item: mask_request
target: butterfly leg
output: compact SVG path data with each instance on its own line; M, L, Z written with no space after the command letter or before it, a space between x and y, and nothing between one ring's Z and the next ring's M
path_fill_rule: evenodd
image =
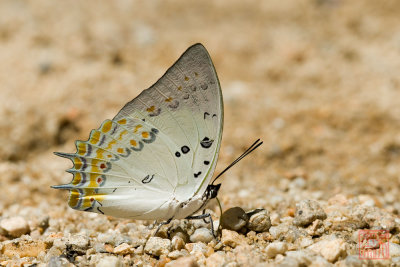
M209 218L210 220L209 222L211 227L211 231L213 236L217 241L218 239L219 238L215 235L214 230L213 221L210 213L203 213L203 214L195 216L189 216L184 219L191 220L201 219L206 220L204 219Z
M160 223L157 228L156 232L153 234L156 235L163 225L166 225L170 223L173 218L171 218L166 221Z
M207 218L203 218L204 223L211 223L205 219ZM204 216L205 212L205 209L203 209L202 213Z

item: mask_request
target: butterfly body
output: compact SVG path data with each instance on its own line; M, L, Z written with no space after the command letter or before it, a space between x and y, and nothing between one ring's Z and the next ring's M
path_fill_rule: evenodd
M223 107L222 94L216 72L206 49L199 43L189 48L167 72L152 86L127 103L112 120L105 120L98 129L92 131L87 141L76 141L77 153L55 153L59 156L69 158L75 165L67 171L73 174L73 180L69 184L52 187L58 189L66 189L70 191L69 206L77 210L90 211L123 218L165 220L186 218L201 209L210 198L210 190L209 183L216 165L221 141L223 124Z

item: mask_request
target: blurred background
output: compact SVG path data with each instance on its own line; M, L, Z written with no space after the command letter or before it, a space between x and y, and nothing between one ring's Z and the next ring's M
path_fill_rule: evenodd
M336 194L370 196L381 206L396 214L400 209L398 202L400 163L400 27L398 21L400 2L393 0L383 1L298 0L244 1L235 0L201 1L100 1L2 0L0 6L0 215L4 216L42 213L60 217L80 213L67 210L67 193L49 189L50 185L69 182L72 176L63 171L71 165L67 160L53 156L52 151L75 152L74 139L86 140L91 129L98 127L103 120L113 117L123 105L156 81L190 45L200 42L207 48L217 69L225 100L225 125L219 163L217 170L221 170L257 138L262 138L264 145L225 175L220 193L225 209L237 204L245 208L266 207L285 211L301 198L327 199Z

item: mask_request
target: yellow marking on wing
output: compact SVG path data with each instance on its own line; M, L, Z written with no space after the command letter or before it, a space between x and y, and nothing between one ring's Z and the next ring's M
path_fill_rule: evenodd
M86 144L82 142L79 142L78 145L77 153L80 155L85 155L87 151L86 148Z
M195 76L198 76L198 73L196 72L194 72Z
M83 202L82 203L82 208L84 209L92 207L93 203L95 199L95 195L96 195L95 189L87 188L89 189L84 189L84 196L82 198Z
M136 132L143 126L141 125L136 125L134 131L134 133L138 133Z
M184 79L186 80L184 81L186 81L190 80L189 79L186 75Z
M149 133L147 132L142 132L142 137L144 138L148 138L149 137Z
M122 125L126 124L127 120L126 119L122 119L118 121L117 122Z
M155 110L155 106L152 106L146 109L148 113L149 112L153 112Z
M112 124L112 122L111 121L107 121L103 123L102 130L103 133L106 133L111 130Z
M166 99L165 98L165 102L170 102L174 99L171 97L170 97Z
M70 194L68 202L69 206L75 208L79 201L80 194L78 190L72 189L71 191L70 189Z
M123 136L124 135L128 133L128 132L129 131L125 130L121 132L118 138L118 140L122 140Z
M100 168L99 170L99 166L98 166L100 161L96 159L92 159L91 166L91 171L94 172L101 172Z
M137 146L137 141L135 140L130 140L130 144L135 147Z
M182 86L178 86L177 90L178 88L178 90L182 90Z
M74 172L74 177L71 183L73 184L71 185L76 185L80 183L82 180L82 174L78 172L76 172L75 174Z
M103 156L104 150L100 149L97 149L96 152L96 158L100 159L104 159L104 154ZM112 156L110 155L109 155L107 156Z
M95 144L99 141L100 137L100 133L99 131L95 131L92 135L90 139L90 142L91 144Z
M112 149L112 146L116 144L117 142L117 140L112 140L108 145L106 148L106 151L108 149Z
M81 169L81 168L83 164L80 158L76 157L75 157L73 161L74 161L74 165L75 169Z
M91 173L90 176L90 181L88 187L93 188L99 187L98 186L97 180L99 176L100 178L100 175L98 174Z
M117 151L118 153L122 154L124 151L124 149L122 148L118 148Z

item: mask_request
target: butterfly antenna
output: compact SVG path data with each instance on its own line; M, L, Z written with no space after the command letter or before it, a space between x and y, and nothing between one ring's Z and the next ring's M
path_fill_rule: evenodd
M211 184L215 184L213 183L228 170L237 163L252 152L256 149L261 145L263 144L263 141L260 141L260 139L257 139L251 146L236 159L228 166L219 174L217 176L212 182Z

